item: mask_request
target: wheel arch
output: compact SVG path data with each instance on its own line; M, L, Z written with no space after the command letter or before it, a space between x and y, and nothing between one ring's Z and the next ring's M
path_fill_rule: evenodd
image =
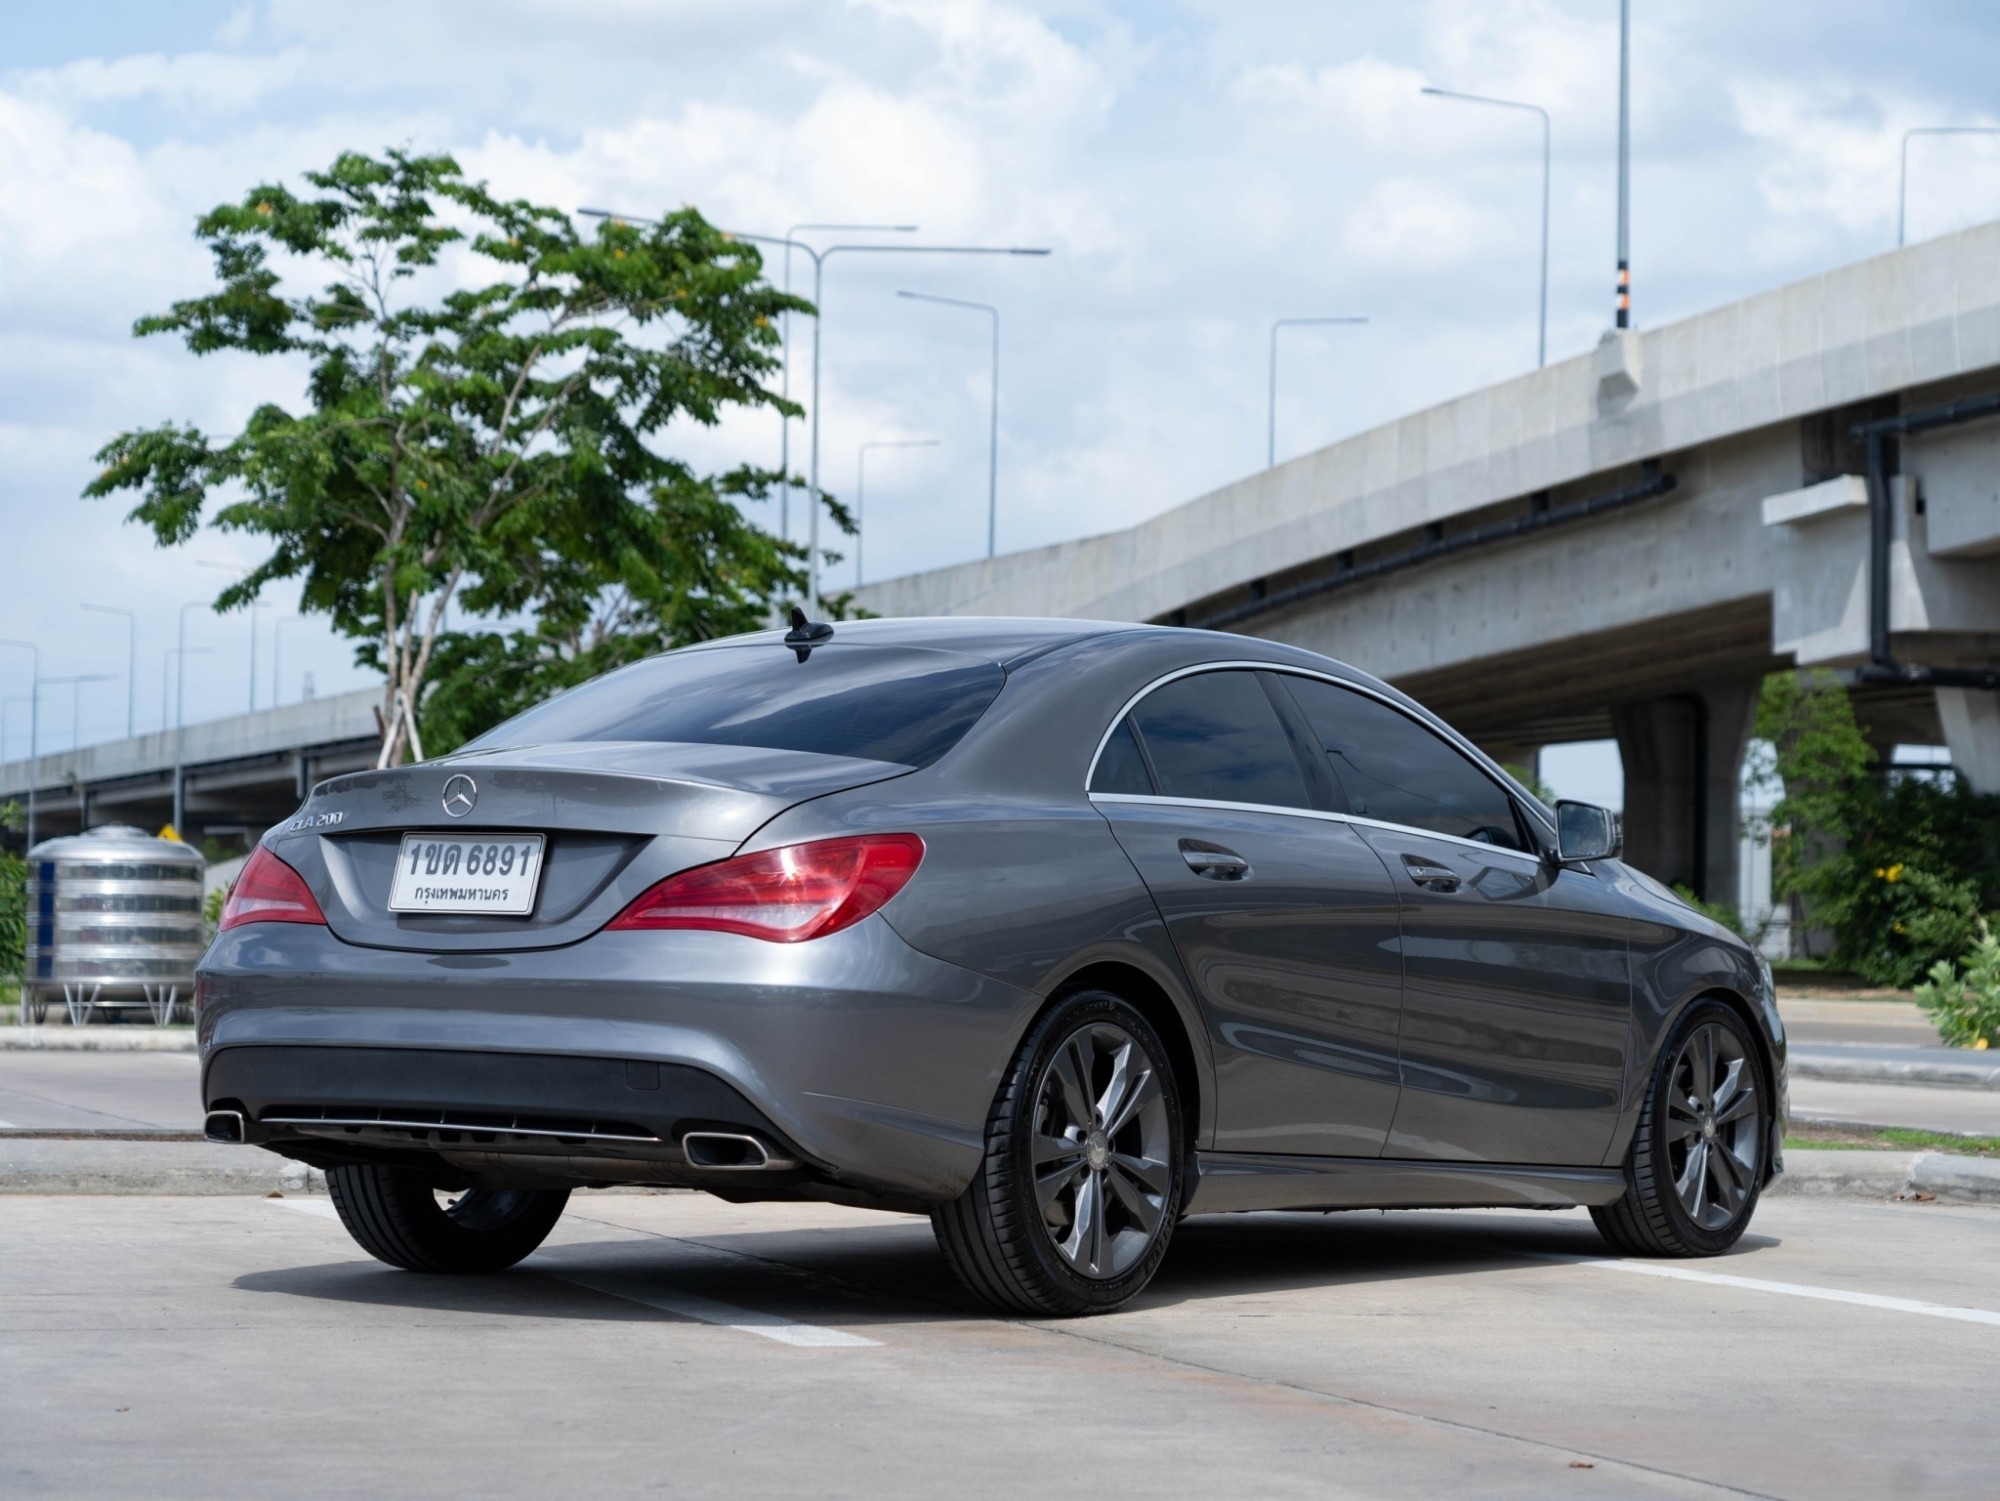
M1213 1083L1181 1007L1164 984L1145 968L1120 960L1097 960L1070 973L1051 991L1051 1005L1083 989L1100 989L1116 994L1134 1006L1160 1036L1181 1092L1184 1145L1191 1174L1194 1153L1212 1130Z
M1772 1104L1774 1129L1782 1124L1777 1110L1779 1099L1776 1047L1754 1001L1727 985L1711 984L1692 991L1677 1005L1667 1010L1655 1032L1636 1086L1630 1096L1604 1163L1609 1166L1623 1161L1631 1146L1645 1092L1650 1088L1670 1041L1675 1037L1689 1011L1706 1001L1718 1002L1737 1016L1752 1037L1762 1083ZM1767 1184L1775 1172L1776 1152L1766 1150L1763 1181Z

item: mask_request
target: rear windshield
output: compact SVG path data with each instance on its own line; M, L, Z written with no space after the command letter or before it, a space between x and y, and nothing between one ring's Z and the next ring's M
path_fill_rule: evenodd
M804 663L775 643L671 652L630 666L569 691L497 727L465 748L475 750L582 741L681 742L794 750L922 767L944 755L985 711L1005 681L999 665L960 654L922 648L828 645L813 651Z

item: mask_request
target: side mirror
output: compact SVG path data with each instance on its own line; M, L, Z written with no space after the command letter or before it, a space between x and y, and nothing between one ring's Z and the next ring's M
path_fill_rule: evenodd
M1567 800L1556 803L1558 843L1557 858L1564 863L1616 858L1622 853L1622 826L1618 815L1600 806Z

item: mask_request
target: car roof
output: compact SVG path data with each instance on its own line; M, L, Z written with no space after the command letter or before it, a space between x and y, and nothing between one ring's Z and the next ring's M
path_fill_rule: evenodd
M826 645L857 644L951 651L992 661L1004 667L1081 640L1115 634L1166 632L1171 628L1095 620L1001 617L904 617L832 622L835 635ZM771 630L721 639L687 649L697 650L731 646L782 643L785 631Z

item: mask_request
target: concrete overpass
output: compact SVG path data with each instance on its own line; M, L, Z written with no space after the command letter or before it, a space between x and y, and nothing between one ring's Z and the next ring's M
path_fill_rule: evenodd
M380 742L375 715L382 698L377 688L217 720L0 765L0 803L14 798L25 804L33 788L39 839L117 821L156 831L172 819L176 776L182 784L184 836L194 843L206 835L246 831L251 839L295 810L314 780L372 765Z
M1847 669L1862 718L1878 743L1943 741L1979 787L2000 785L2000 442L2000 328L2000 223L1907 248L1643 333L1609 334L1596 351L1467 395L1251 475L1130 529L868 585L859 602L881 615L1049 615L1165 622L1257 633L1335 655L1399 684L1505 758L1559 742L1615 736L1625 760L1628 848L1640 867L1714 895L1735 893L1737 781L1758 681L1791 662Z

